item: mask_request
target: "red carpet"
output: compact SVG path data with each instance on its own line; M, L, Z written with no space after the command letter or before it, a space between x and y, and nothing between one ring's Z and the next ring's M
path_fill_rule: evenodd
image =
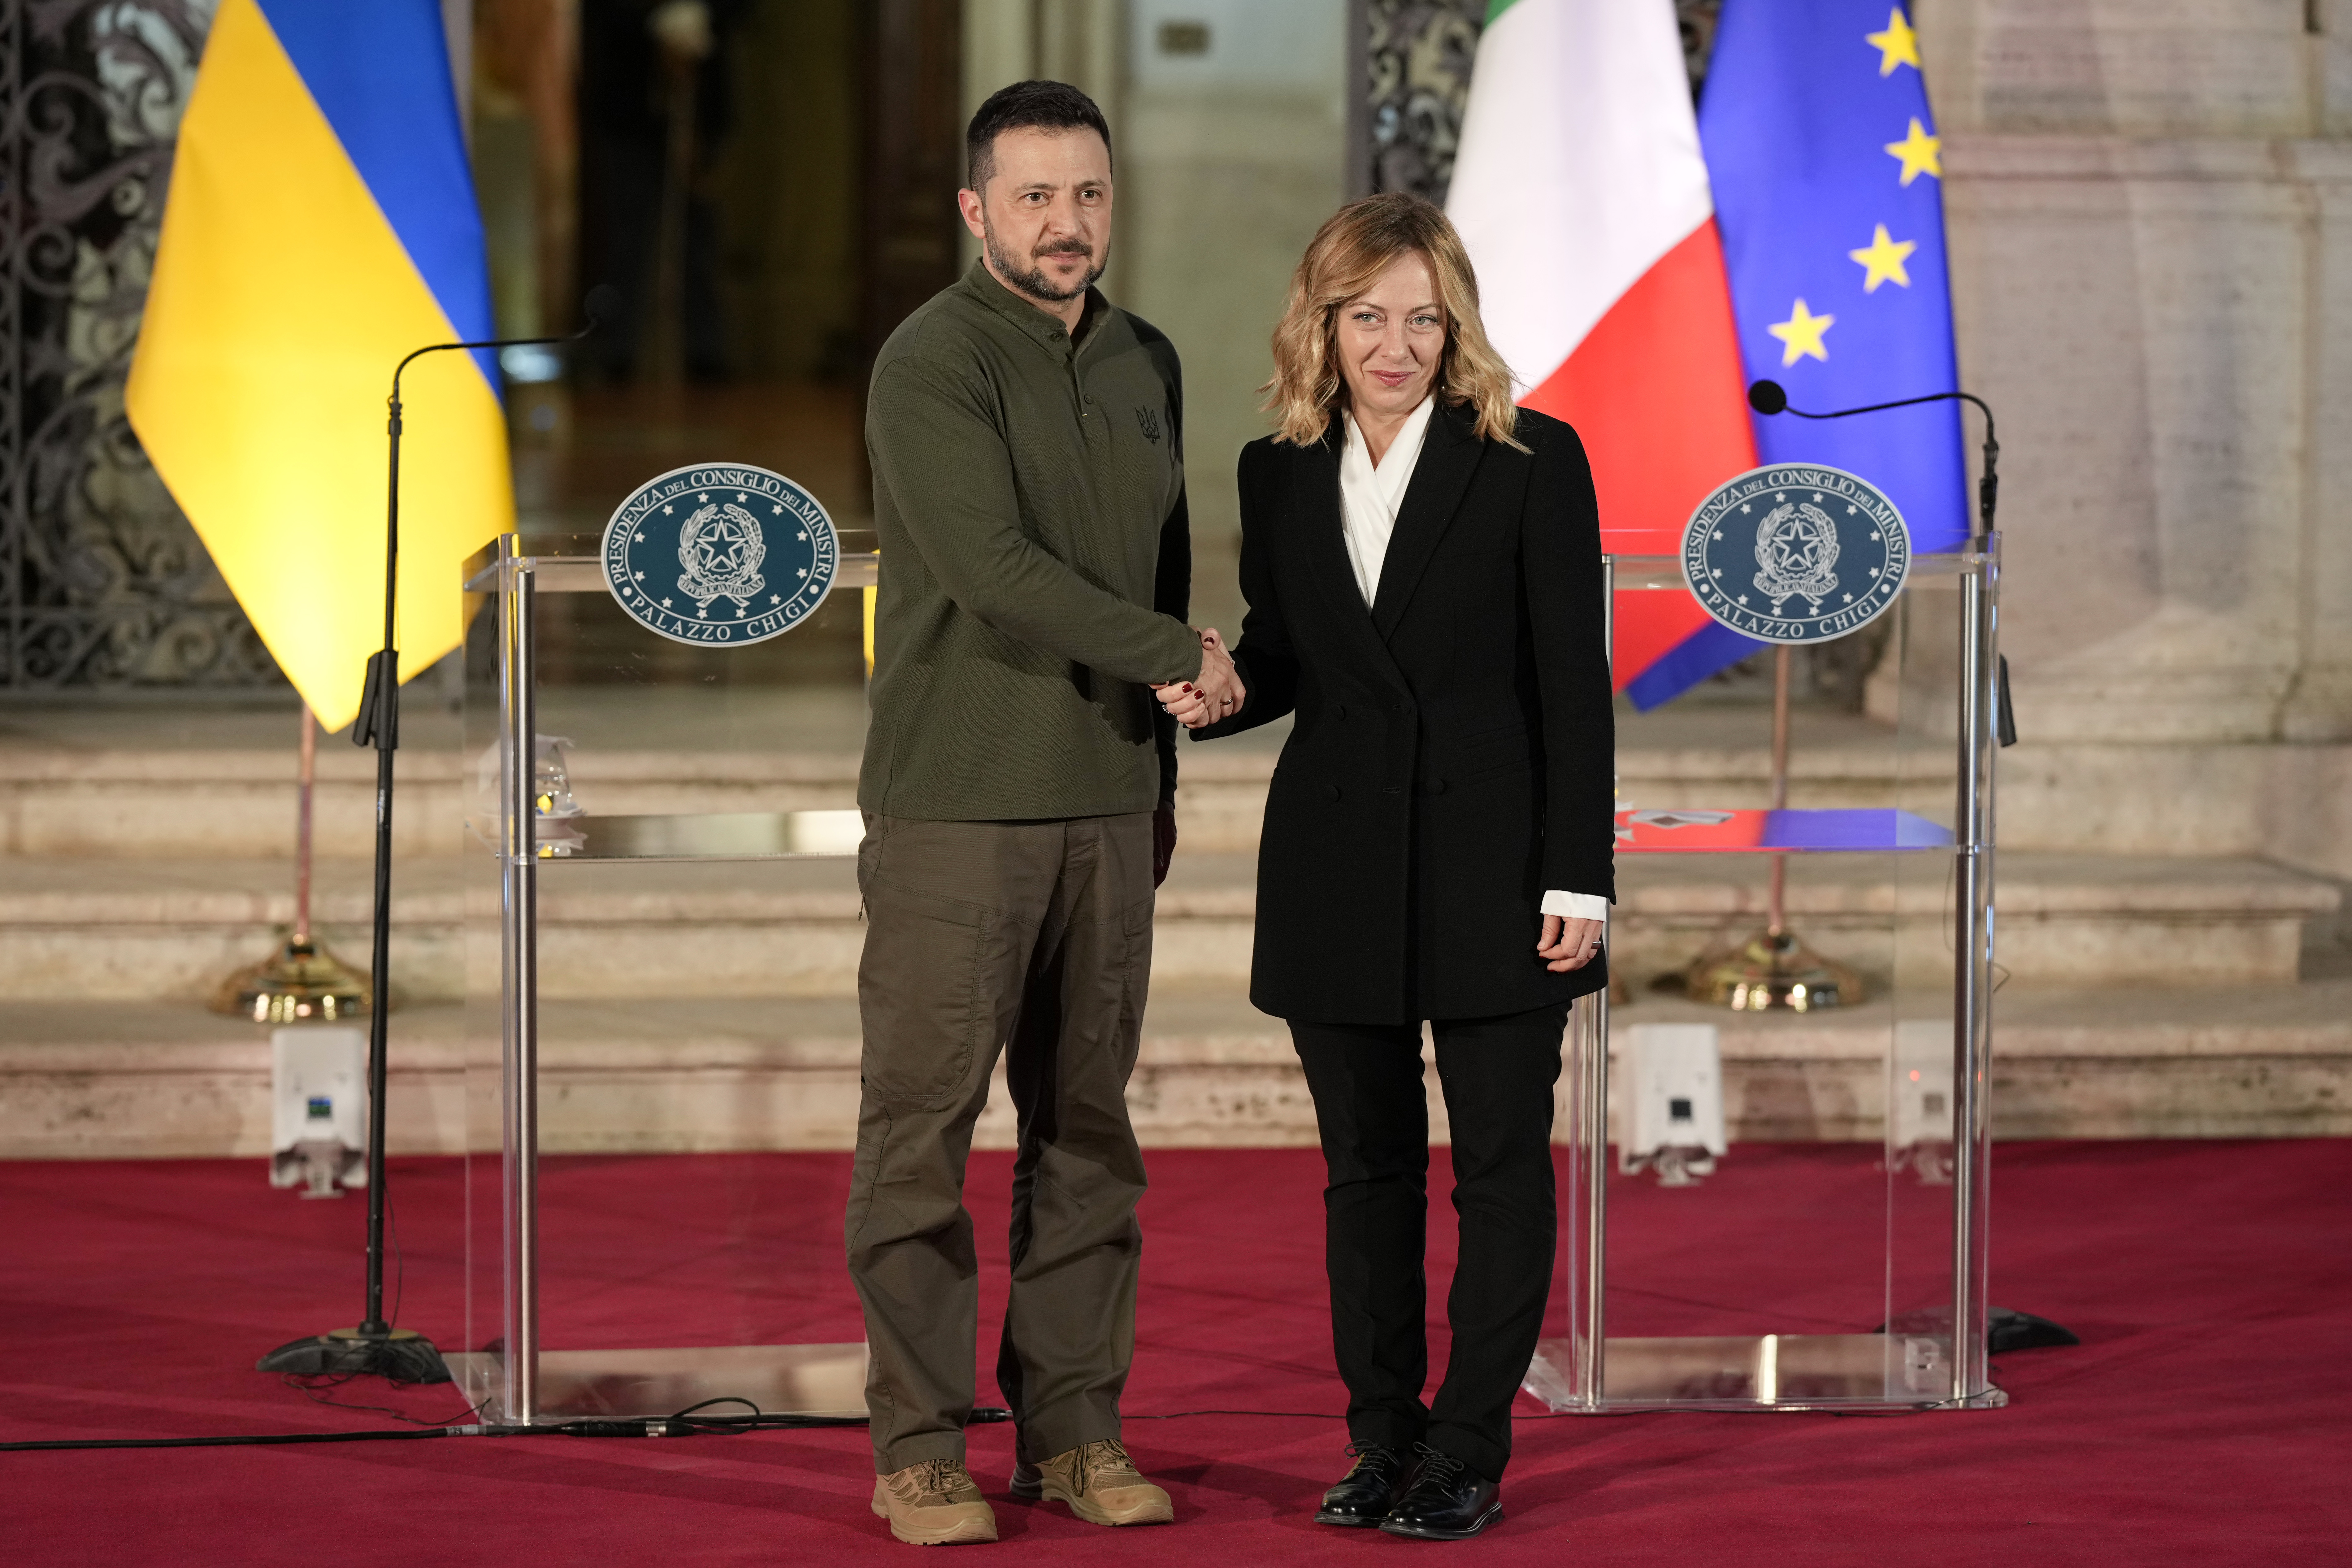
M1521 1420L1504 1521L1478 1542L1448 1548L1313 1527L1306 1514L1343 1462L1335 1419L1223 1415L1131 1420L1129 1447L1177 1499L1178 1526L1114 1534L999 1500L1006 1548L1045 1562L1392 1562L1424 1552L1485 1563L2115 1565L2341 1563L2352 1512L2352 1144L2342 1142L2001 1145L1996 1161L1992 1300L2067 1323L2085 1343L2000 1357L2006 1411L1887 1418L1687 1415ZM0 1455L0 1539L10 1563L135 1564L744 1563L911 1561L866 1511L871 1469L862 1430L667 1440L473 1439L287 1448ZM0 1439L285 1431L390 1425L383 1415L325 1409L249 1368L275 1342L356 1319L361 1200L310 1204L266 1187L259 1163L0 1163ZM770 1155L549 1161L549 1342L572 1346L856 1338L837 1236L846 1156ZM1292 1151L1156 1152L1131 1417L1201 1410L1337 1411L1320 1283L1317 1156ZM1877 1237L1842 1200L1879 1181L1870 1147L1742 1147L1698 1190L1626 1184L1612 1210L1620 1332L1869 1328L1878 1321ZM396 1163L407 1323L454 1350L467 1342L456 1162ZM973 1184L991 1290L1000 1289L1005 1158L975 1157ZM451 1392L353 1384L338 1396L436 1419L457 1415ZM973 1469L992 1492L1009 1469L1009 1429L976 1430ZM1711 1305L1736 1289L1763 1322ZM1433 1251L1440 1288L1451 1232L1441 1225Z

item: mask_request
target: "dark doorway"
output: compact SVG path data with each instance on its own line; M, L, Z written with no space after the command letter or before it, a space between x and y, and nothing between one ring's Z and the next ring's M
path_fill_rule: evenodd
M513 388L527 526L591 528L634 479L719 449L804 478L849 526L868 511L859 428L866 371L888 331L958 273L956 189L961 180L961 19L959 0L581 0L572 32L549 0L481 0L484 71L478 96L493 255L509 331L561 330L583 293L606 283L620 294L615 318L555 384ZM577 84L553 100L530 84L554 79Z
M865 8L864 54L866 93L863 231L866 268L862 321L868 361L901 320L957 277L959 219L953 201L964 174L961 95L961 5L958 0L872 0Z
M960 0L581 0L577 13L576 198L561 204L577 221L572 281L543 285L581 296L602 282L620 291L618 320L555 383L510 388L524 530L585 540L635 486L676 466L719 458L764 465L805 484L833 515L849 551L870 549L870 491L862 432L865 381L875 353L899 321L958 274L956 191L962 175ZM859 595L846 593L789 638L723 659L732 679L861 680ZM568 44L550 25L563 10L542 0L485 0L478 16L516 37L489 54L518 114L529 109L522 60L559 57ZM509 186L547 196L546 155L523 153L534 170Z

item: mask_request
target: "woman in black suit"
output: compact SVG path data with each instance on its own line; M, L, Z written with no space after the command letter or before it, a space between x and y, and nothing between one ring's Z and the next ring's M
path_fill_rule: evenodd
M1511 1447L1510 1405L1538 1340L1554 1260L1556 1217L1549 1138L1567 1005L1607 983L1600 940L1612 887L1612 725L1595 496L1585 455L1570 426L1513 405L1508 374L1483 335L1467 255L1441 211L1417 197L1387 194L1346 206L1318 232L1296 273L1268 390L1281 428L1241 455L1244 705L1228 718L1179 685L1161 699L1199 741L1297 715L1270 787L1260 856L1251 1000L1288 1022L1313 1094L1327 1164L1327 1250L1338 1364L1349 1393L1350 1472L1326 1495L1318 1521L1442 1540L1473 1535L1500 1515L1499 1481ZM1452 1132L1461 1248L1449 1301L1453 1354L1437 1398L1424 1408L1423 1244L1428 1133L1421 1061L1422 1023L1430 1022Z

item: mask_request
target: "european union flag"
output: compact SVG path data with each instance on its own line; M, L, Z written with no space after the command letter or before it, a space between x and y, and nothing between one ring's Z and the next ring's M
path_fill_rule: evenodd
M1726 0L1697 116L1748 377L1780 381L1797 408L1825 410L1953 390L1958 384L1942 219L1940 149L1920 69L1917 41L1904 10L1883 0ZM1970 531L1958 406L1948 402L1819 424L1785 416L1754 420L1760 462L1814 461L1853 471L1887 493L1905 515L1916 552L1953 550Z

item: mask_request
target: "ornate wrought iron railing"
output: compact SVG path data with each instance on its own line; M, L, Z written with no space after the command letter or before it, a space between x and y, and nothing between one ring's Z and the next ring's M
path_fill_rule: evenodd
M1412 190L1443 205L1449 186L1478 39L1490 7L1487 0L1357 0L1360 14L1353 23L1366 30L1363 134L1369 139L1369 191ZM1722 0L1675 0L1695 97L1703 79Z
M158 239L175 139L213 9L213 0L0 0L0 693L277 684L279 677L193 531L147 461L123 414L123 391Z

